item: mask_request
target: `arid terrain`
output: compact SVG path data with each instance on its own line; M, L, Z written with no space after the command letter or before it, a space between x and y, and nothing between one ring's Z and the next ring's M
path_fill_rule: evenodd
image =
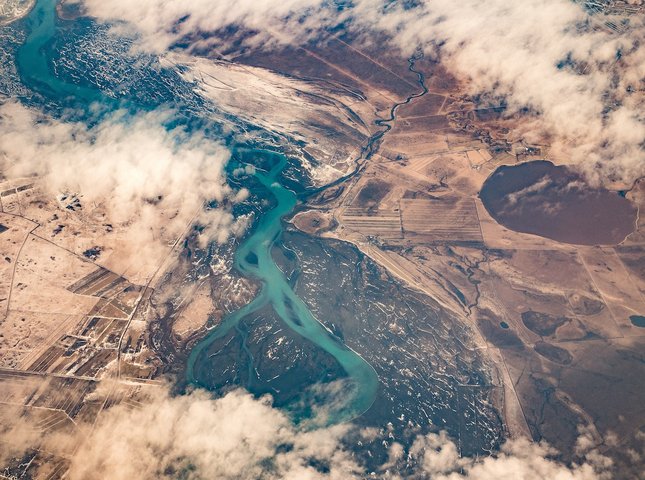
M555 446L560 462L578 462L590 448L612 459L622 478L640 478L645 434L645 218L645 179L606 182L603 192L630 207L623 217L634 222L617 241L567 243L506 228L493 218L481 198L482 186L498 169L543 160L578 171L561 149L551 149L551 139L525 134L534 119L531 112L506 114L506 104L472 94L466 82L437 58L417 52L411 56L341 30L299 45L289 44L267 50L227 44L196 56L177 51L161 55L158 68L176 70L198 100L215 105L211 113L238 142L283 152L290 160L283 178L300 188L294 213L283 219L287 240L272 252L278 265L312 311L332 313L320 323L362 355L378 344L372 359L386 387L364 425L385 412L395 418L397 401L407 409L434 366L449 379L426 398L443 402L439 413L423 410L430 424L446 412L455 412L458 449L468 454L498 447L503 440L525 437ZM174 208L151 210L150 241L133 243L141 225L111 218L112 210L71 190L55 194L38 174L15 178L0 171L0 419L24 418L32 432L1 455L0 478L64 478L81 441L115 405L144 409L149 394L172 383L176 392L186 392L186 362L193 347L229 315L250 302L261 290L260 282L236 271L235 252L244 233L205 246L199 236L206 227L196 213L172 230L162 226L179 215ZM367 290L371 282L383 281L379 295L394 292L406 301L380 306L377 300L346 298L336 326L331 307L306 293L343 279L315 275L305 255L329 256L329 269L368 269L350 280ZM319 357L307 360L305 347L260 315L249 336L266 363L256 367L256 374L270 376L282 366L269 361L285 347L302 354L303 385L314 377ZM239 203L220 198L208 202L233 210L248 226L265 214L270 202L250 189ZM346 318L372 317L374 304L383 312L372 344L358 338L365 327ZM234 188L250 185L256 167L242 161L229 173ZM388 352L413 359L408 373L384 359ZM374 457L385 464L387 453L375 433ZM580 192L601 188L576 172ZM404 336L405 311L419 336L411 340ZM412 407L399 418L402 430L416 421ZM247 345L243 343L226 358L235 366ZM49 448L60 435L75 439L57 449ZM450 404L452 398L472 398L460 411ZM477 369L477 379L466 379L462 363ZM600 215L586 224L601 230L607 226ZM620 4L611 15L624 16L630 6ZM611 18L593 28L613 31ZM437 317L427 328L426 309ZM400 433L389 422L389 440ZM390 393L398 389L409 397L402 400ZM146 205L156 206L160 198L145 198ZM595 214L582 208L572 217ZM454 341L435 344L442 334ZM338 265L325 248L338 254ZM280 321L261 311L272 322Z
M491 217L478 196L484 182L498 167L539 159L566 165L567 159L551 157L548 145L525 144L522 139L500 134L509 120L498 121L493 108L480 109L463 101L455 85L430 66L424 66L429 93L398 109L392 130L385 135L379 150L352 180L323 192L291 220L295 227L310 234L349 241L409 287L425 293L462 318L479 336L479 345L496 363L504 390L503 410L510 435L529 435L536 440L545 439L565 451L573 452L581 428L589 428L597 442L629 464L631 452L638 451L643 422L642 397L642 366L645 332L631 320L645 312L645 273L642 268L644 247L643 220L638 216L633 232L616 244L588 246L566 244L504 228ZM636 182L625 196L641 212L645 206L645 180ZM627 411L632 421L624 422Z

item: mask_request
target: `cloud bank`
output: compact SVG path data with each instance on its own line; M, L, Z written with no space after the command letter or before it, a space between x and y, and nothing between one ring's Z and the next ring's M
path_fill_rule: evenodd
M581 6L569 0L524 0L513 2L502 0L432 0L412 2L373 0L355 0L341 11L333 4L312 0L290 0L277 2L225 1L212 2L205 0L195 2L142 0L138 2L82 0L89 13L106 22L124 22L139 31L144 47L160 53L182 39L190 38L203 51L216 41L207 34L234 25L258 33L242 40L255 47L270 48L286 43L299 44L318 35L324 28L340 24L369 38L371 32L385 32L391 39L390 48L400 48L405 55L420 47L428 54L436 55L461 80L466 92L506 102L508 115L529 109L531 121L522 123L516 134L532 141L552 143L555 155L563 161L581 165L592 180L630 182L645 174L645 118L645 80L645 27L642 18L632 17L630 28L621 34L609 31L585 12Z
M506 102L509 115L527 108L534 114L534 120L524 127L523 134L530 140L550 139L560 156L583 166L592 177L630 182L645 174L645 109L645 51L640 47L645 38L645 28L641 18L634 17L631 29L621 35L598 28L593 19L578 5L568 0L524 0L513 2L501 0L427 1L412 9L406 9L399 5L382 14L375 14L374 0L359 0L357 17L370 24L371 28L392 32L393 40L406 52L418 45L429 51L437 48L442 61L460 78L468 93L490 95Z
M478 459L460 457L455 443L443 433L419 436L407 453L399 443L390 447L390 461L373 471L367 470L360 458L353 453L351 445L374 439L374 432L360 431L350 424L312 430L302 430L295 427L283 412L272 407L270 397L256 398L242 390L234 391L219 399L214 399L205 391L197 390L182 396L171 396L164 386L151 392L140 408L120 404L101 414L96 425L80 424L75 434L63 433L47 437L40 447L53 453L76 444L67 477L73 480L182 479L191 480L215 478L225 480L285 479L290 480L346 480L370 478L395 480L405 478L443 480L475 479L480 480L541 480L545 478L563 480L599 480L606 477L608 465L597 458L569 466L563 465L554 459L557 453L544 444L534 444L522 439L506 443L497 455ZM24 428L24 422L7 421L0 433L0 442L14 442L13 455L23 443L15 443L16 429L11 427L12 422Z
M121 1L109 2L98 0L71 0L69 4L82 4L92 16L111 22L125 22L135 27L140 37L142 47L148 50L160 53L166 50L176 43L190 38L192 47L201 49L211 47L220 43L216 39L210 38L208 34L235 25L242 25L254 34L250 35L247 30L246 45L269 47L281 44L302 41L311 33L319 31L322 26L320 22L324 19L326 24L334 24L337 20L328 16L329 11L321 0L283 0L276 2L247 0L225 1L198 0L187 2L180 0L144 0L136 2ZM127 31L127 25L119 25L122 31Z
M78 196L83 206L82 214L91 220L99 214L107 222L126 229L133 252L177 239L194 220L209 226L203 232L203 240L223 240L240 229L230 214L221 209L204 210L204 201L229 199L236 201L244 198L245 192L234 192L226 185L223 168L230 155L225 147L196 133L188 133L180 127L170 128L166 126L173 118L173 111L155 111L131 116L118 111L94 126L50 118L13 101L0 105L0 170L7 179L35 176L51 198L74 194Z

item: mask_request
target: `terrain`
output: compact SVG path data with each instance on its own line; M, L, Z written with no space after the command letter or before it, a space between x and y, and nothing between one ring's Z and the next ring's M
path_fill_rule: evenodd
M0 6L0 25L10 23L26 15L33 6L35 2L34 0L12 0L3 2Z
M112 218L114 211L71 190L53 193L45 178L0 176L0 406L2 417L32 419L40 440L7 459L0 473L7 478L63 478L81 438L56 453L45 448L43 439L95 425L117 405L145 409L147 395L172 380L174 393L187 393L198 385L220 397L241 386L258 397L266 394L297 423L325 424L348 420L374 434L370 439L350 440L348 448L373 469L385 464L394 442L409 450L417 436L442 431L454 439L460 456L487 456L506 440L524 437L552 444L563 462L581 461L581 434L613 462L623 478L639 476L644 435L645 259L645 179L596 187L545 140L528 142L517 128L530 120L521 115L505 115L505 105L466 94L463 80L450 73L439 59L380 47L348 32L326 32L323 39L266 50L240 47L233 42L194 56L179 51L132 60L125 42L117 41L103 28L75 12L51 20L57 26L44 50L27 41L52 67L24 72L16 44L4 43L2 93L30 105L47 104L50 112L63 112L97 99L103 108L154 108L176 102L182 121L224 141L233 153L225 168L228 187L248 193L239 200L208 198L208 208L225 208L248 227L240 234L204 243L200 234L208 227L195 214L173 229L163 223L179 214L158 200L152 242L133 245L131 239L140 234L136 223ZM509 185L499 172L547 165L560 169L555 182L540 185L542 172L525 185ZM16 21L0 37L25 38L26 25ZM532 216L548 206L554 210L536 229ZM504 210L524 201L521 192L528 187L535 205ZM499 198L495 208L486 199L487 182ZM558 197L563 189L582 198Z

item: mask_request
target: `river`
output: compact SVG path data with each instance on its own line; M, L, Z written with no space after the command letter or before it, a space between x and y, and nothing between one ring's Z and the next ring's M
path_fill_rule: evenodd
M267 305L271 306L287 327L333 357L347 374L351 388L347 390L349 397L334 410L328 413L329 422L334 423L349 420L366 411L374 403L379 383L375 370L357 353L345 345L318 321L304 303L294 292L272 257L271 248L282 233L282 218L292 212L297 203L296 194L279 183L281 173L288 161L284 156L277 156L281 159L267 171L256 170L255 177L278 204L257 219L252 230L238 248L235 257L235 267L242 274L259 280L263 283L259 295L249 304L228 316L200 342L191 351L187 367L188 381L198 383L194 376L195 365L211 343L238 325L243 317ZM49 57L57 26L56 0L39 0L25 20L29 33L24 43L17 53L17 67L24 85L45 97L66 105L88 111L91 104L104 107L108 111L116 107L116 103L102 94L99 90L66 82L54 75ZM259 157L271 153L258 150L253 153ZM136 106L128 105L129 109L135 110Z
M277 205L261 217L250 234L238 248L235 255L235 268L244 275L261 280L262 288L258 296L243 308L229 315L203 340L192 349L188 362L187 373L189 381L198 383L194 375L194 365L212 342L226 334L246 316L269 304L289 328L333 356L348 375L353 387L353 398L330 417L335 422L350 419L365 412L373 403L378 386L378 378L374 369L362 357L342 343L314 317L303 301L294 293L283 273L276 264L271 254L271 248L282 233L282 218L292 212L297 202L296 195L276 181L287 162L285 156L279 156L280 161L267 172L256 171L255 176L277 201Z
M47 97L62 98L70 100L74 104L87 106L94 102L109 102L100 91L65 82L53 75L50 61L47 55L49 52L48 48L54 37L56 30L56 8L57 0L38 0L35 6L25 19L29 33L24 43L18 51L16 60L17 68L23 84Z

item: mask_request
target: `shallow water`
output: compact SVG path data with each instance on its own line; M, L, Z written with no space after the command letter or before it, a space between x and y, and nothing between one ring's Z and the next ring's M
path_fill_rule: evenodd
M46 95L61 98L65 98L75 103L88 105L93 102L106 100L100 91L65 82L53 75L50 58L47 54L47 50L53 40L56 28L56 0L38 0L36 4L25 20L29 34L17 53L16 62L17 68L23 84Z
M645 316L639 315L632 315L631 317L630 315L630 320L633 325L641 328L645 328Z
M238 248L235 255L235 268L244 275L259 279L263 286L258 296L249 304L228 316L203 340L194 347L189 358L187 368L187 377L189 381L198 384L204 384L197 373L200 361L209 364L208 348L217 340L229 333L232 328L237 327L242 319L266 306L270 305L281 319L290 329L329 354L336 360L346 374L351 385L351 396L330 414L329 421L336 422L351 419L365 412L374 402L378 385L378 378L374 369L359 355L345 345L318 321L303 302L294 292L284 274L277 266L271 254L271 249L282 232L282 217L291 212L297 203L296 195L277 182L279 175L286 165L286 158L279 155L279 161L267 172L257 172L255 176L277 201L277 205L261 218L249 236ZM249 379L254 378L254 373L250 372ZM254 363L251 357L249 365Z

